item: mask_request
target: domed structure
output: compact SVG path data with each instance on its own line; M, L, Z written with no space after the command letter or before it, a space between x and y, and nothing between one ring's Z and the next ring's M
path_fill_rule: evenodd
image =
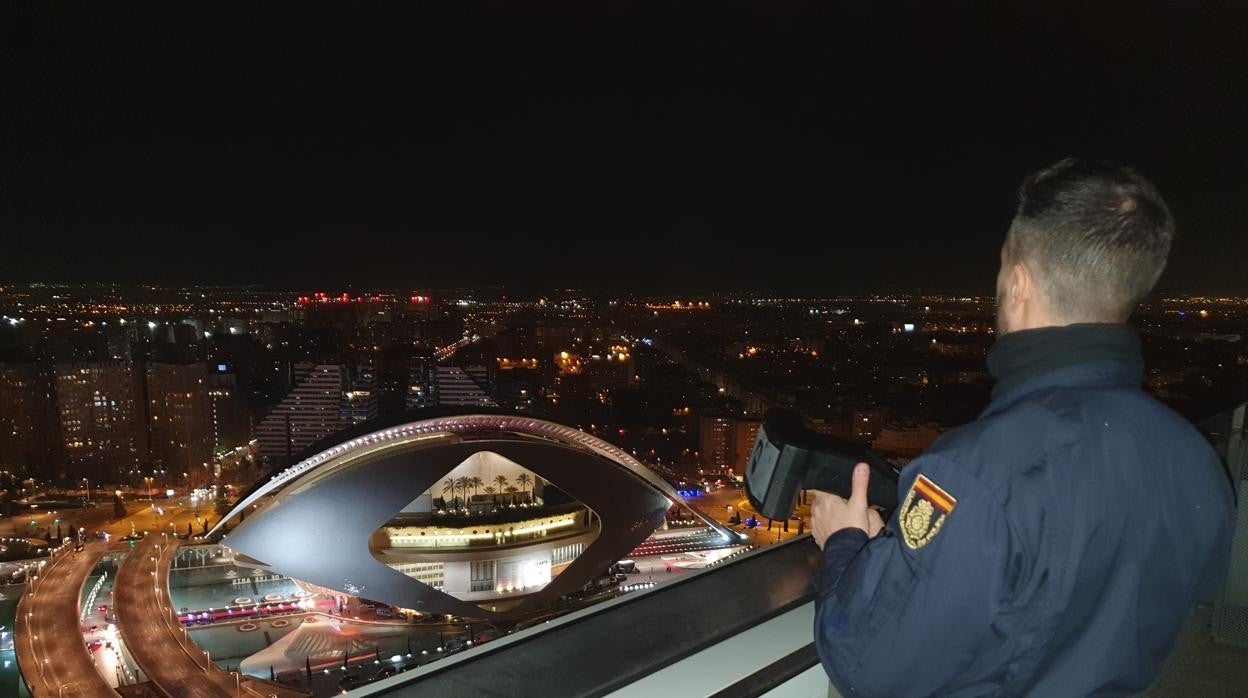
M223 522L254 505L259 507L224 538L223 544L260 566L327 588L413 610L482 618L522 615L580 588L628 553L661 525L669 508L682 502L669 485L624 451L582 431L521 415L463 415L413 422L355 438L321 452L285 470L241 500ZM736 535L694 509L690 511L727 537Z

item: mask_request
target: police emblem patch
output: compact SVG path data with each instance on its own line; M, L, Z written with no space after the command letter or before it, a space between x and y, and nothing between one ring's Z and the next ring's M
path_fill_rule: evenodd
M926 477L920 474L913 483L899 513L899 525L904 543L910 548L916 550L926 545L936 537L956 505L956 499L950 495Z

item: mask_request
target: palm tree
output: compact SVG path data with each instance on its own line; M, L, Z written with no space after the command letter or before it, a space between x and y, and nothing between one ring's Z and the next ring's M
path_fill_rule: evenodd
M456 479L455 483L455 487L463 493L464 499L464 507L467 503L467 490L470 485L470 478L466 477L461 477Z
M531 476L527 472L523 472L515 477L515 481L518 486L523 488L527 488L532 485L533 481Z
M474 492L474 498L477 493L478 489L484 485L484 481L478 476L474 476L470 478L470 483L473 488Z
M493 498L497 491L493 486L486 486L483 490L484 493L490 496L493 500L496 505L497 503L497 499Z
M493 481L497 486L497 488L500 493L504 492L509 484L509 479L505 476L500 474L495 477Z
M443 481L443 485L442 490L443 494L450 493L454 498L455 486L455 480L451 478L447 478L447 479ZM456 506L452 502L452 507Z

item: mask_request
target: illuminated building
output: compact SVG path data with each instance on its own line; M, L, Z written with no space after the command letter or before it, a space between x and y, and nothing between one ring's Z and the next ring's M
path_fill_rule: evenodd
M295 385L289 394L263 418L256 429L261 462L267 465L288 462L313 443L334 433L342 427L340 412L346 380L345 367L337 364L320 364L302 363L295 366Z
M494 407L498 404L488 395L488 369L483 366L469 366L465 368L454 366L437 366L435 376L435 384L436 392L434 404L439 406L460 407Z
M146 381L147 416L152 463L157 468L173 472L186 472L195 467L207 464L211 459L212 436L211 421L211 408L208 397L207 374L204 363L183 364L149 363L145 367Z
M520 412L529 411L540 393L543 385L540 362L535 358L508 359L502 357L496 361L498 365L495 380L498 401L501 406Z
M358 436L288 467L242 499L217 527L258 504L222 541L249 564L277 571L317 585L419 611L488 618L529 613L577 590L653 533L680 499L670 486L625 452L582 431L522 416L466 415L408 423ZM726 541L737 540L737 534L692 511ZM493 482L514 483L500 492Z
M251 439L251 425L245 401L239 391L236 374L231 373L227 364L216 364L208 374L207 380L212 446L214 450L222 450L244 445Z
M404 404L407 409L417 409L436 405L435 381L436 369L436 359L431 355L420 355L408 357L405 389Z
M606 351L591 354L588 360L584 365L584 373L591 387L607 390L622 388L633 385L636 379L633 359L627 346L610 346Z
M701 417L699 427L699 454L704 467L715 472L728 472L732 467L733 460L732 454L735 443L734 434L735 419L731 416L707 414Z
M48 476L53 474L60 451L54 440L55 406L50 382L46 373L35 363L0 364L0 469Z
M375 389L360 388L348 390L343 393L340 411L341 422L344 426L348 426L361 423L377 417L379 413L377 394Z
M753 450L757 437L758 432L762 424L762 420L757 418L739 418L735 420L734 430L732 464L733 473L738 476L744 476L749 457Z
M753 417L740 417L723 414L711 413L702 415L699 421L699 454L705 469L715 472L728 474L743 475L761 424L761 420Z
M108 361L102 362L56 364L54 368L57 402L65 469L72 478L85 477L116 482L123 472L136 469L147 456L148 448L145 421L142 416L143 373L131 362Z

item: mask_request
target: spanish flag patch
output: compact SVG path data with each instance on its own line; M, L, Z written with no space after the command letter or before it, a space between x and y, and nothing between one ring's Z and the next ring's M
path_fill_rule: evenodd
M930 543L936 536L955 507L957 500L921 473L913 483L899 513L899 525L904 543L910 548L916 550Z

